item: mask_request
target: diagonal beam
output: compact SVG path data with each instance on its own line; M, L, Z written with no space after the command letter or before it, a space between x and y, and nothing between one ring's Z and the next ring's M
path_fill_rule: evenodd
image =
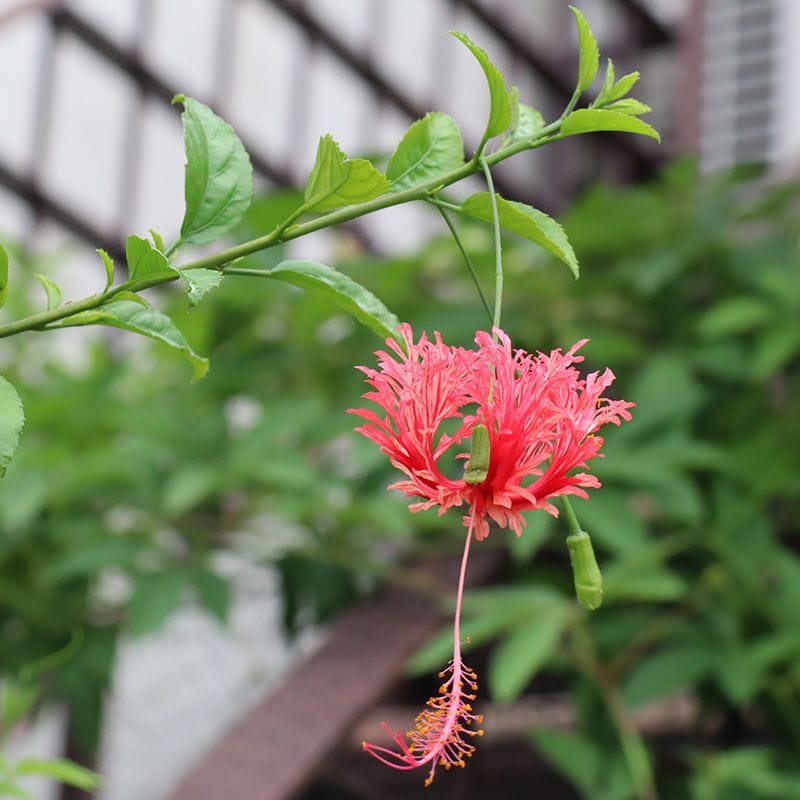
M176 90L146 66L136 53L121 48L96 27L65 6L57 5L48 9L55 30L68 32L92 50L131 77L145 94L157 98L170 107ZM6 167L0 167L0 182L19 195L34 210L45 214L94 247L100 245L125 263L123 245L111 234L102 232L76 215L68 208L40 189L34 182L26 180ZM293 187L297 183L286 169L277 165L244 141L256 173L274 184L284 187ZM355 223L349 223L346 227L369 252L378 252L363 227ZM42 3L44 7L53 3Z
M94 247L101 247L124 264L125 260L124 250L120 242L113 237L90 224L73 212L67 205L60 202L39 187L36 182L15 172L7 164L0 162L0 183L24 201L35 214L45 215L66 229Z
M641 44L645 46L658 46L673 43L676 38L674 33L666 26L639 0L615 0L640 27L640 32L642 36Z
M150 95L156 97L169 106L177 90L165 82L147 67L136 53L124 50L97 28L69 9L62 5L52 12L53 21L57 28L67 30L91 49L126 73L142 88ZM283 168L278 166L250 146L247 142L243 142L250 155L254 169L263 177L280 186L290 186L294 185L291 175Z
M265 0L283 13L296 24L311 41L322 45L378 94L407 116L413 119L421 118L430 109L418 103L378 70L369 58L357 52L301 4L290 0Z
M265 0L282 12L298 26L312 41L320 44L333 54L361 80L387 101L412 120L417 120L435 105L417 102L374 66L370 59L356 51L301 4L290 0ZM531 196L531 190L513 186L501 176L495 176L494 182L499 192L506 196L519 196L522 190L528 195L523 199L545 209L551 204Z

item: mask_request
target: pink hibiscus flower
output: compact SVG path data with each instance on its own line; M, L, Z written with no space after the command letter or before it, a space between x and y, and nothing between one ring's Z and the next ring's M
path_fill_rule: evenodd
M387 340L388 351L378 351L378 370L359 366L372 390L362 396L383 410L349 409L365 420L356 430L374 441L406 478L390 485L416 500L408 506L413 512L437 506L440 515L453 506L468 506L463 521L468 530L457 595L453 660L441 676L448 678L418 717L408 743L401 734L389 732L400 749L396 751L365 743L365 748L385 763L404 770L430 763L429 784L437 766L462 766L475 747L468 740L480 732L468 727L479 720L470 707L477 687L475 674L461 662L459 620L468 550L473 531L479 541L489 534L491 519L501 528L509 527L519 536L526 523L523 512L538 509L559 515L551 499L563 495L587 496L586 489L600 487L598 479L582 469L598 454L604 440L596 434L604 424L630 420L632 403L601 396L615 378L610 369L582 377L574 365L584 360L577 352L586 340L578 342L566 352L532 353L512 348L508 336L500 329L475 334L476 351L445 345L437 332L432 342L424 333L416 344L409 324L400 326L404 346L392 339ZM461 476L448 475L443 456L453 453L468 465ZM461 442L472 439L472 453L461 449Z

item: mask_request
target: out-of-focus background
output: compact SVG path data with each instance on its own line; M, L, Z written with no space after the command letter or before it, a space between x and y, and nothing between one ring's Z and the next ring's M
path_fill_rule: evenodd
M588 620L573 603L560 524L535 514L522 540L495 531L476 561L465 626L481 676L487 733L467 771L439 776L430 797L543 797L738 800L800 797L800 561L798 557L800 301L796 170L800 162L799 5L791 0L586 0L583 10L619 75L637 68L643 77L633 94L650 104L664 144L616 134L584 136L517 157L497 170L498 189L563 219L584 270L578 283L531 245L508 239L506 328L522 347L545 350L589 336L588 368L614 367L617 394L638 403L634 424L610 434L598 473L606 487L576 509L597 540L607 580L606 606ZM402 500L383 491L392 472L344 414L363 390L353 364L370 363L377 341L318 299L277 287L254 290L229 280L188 315L169 290L160 295L194 346L213 360L209 377L195 385L172 354L108 333L30 334L0 343L0 366L22 392L28 421L19 454L0 486L0 679L56 651L80 630L77 654L42 676L45 702L3 745L9 756L67 754L103 774L102 800L415 797L422 792L420 776L384 771L358 750L384 718L404 730L435 684L430 676L447 660L436 632L447 608L461 528L457 516L409 515ZM239 240L269 230L295 207L321 134L331 132L349 154L385 158L413 120L436 108L457 118L469 150L481 137L487 105L485 77L448 30L463 30L485 48L525 101L555 119L573 92L577 57L574 18L563 0L94 0L1 2L0 9L0 236L12 255L12 295L4 313L23 314L41 305L34 273L50 275L75 299L103 286L96 246L120 255L127 233L177 232L183 212L183 151L179 114L169 101L179 91L205 101L235 126L253 158L259 196L235 235ZM287 251L335 263L379 295L401 318L467 346L484 317L441 219L427 209L401 207L295 244ZM487 228L463 222L462 235L488 283L493 244ZM30 790L41 800L86 798L81 792L33 781ZM252 260L263 266L286 252Z

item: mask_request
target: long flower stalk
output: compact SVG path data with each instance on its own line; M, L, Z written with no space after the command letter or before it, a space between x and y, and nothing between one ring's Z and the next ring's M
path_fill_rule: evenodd
M482 723L482 715L474 713L472 704L477 696L477 674L463 662L461 654L461 612L470 547L475 520L467 532L460 567L453 626L453 654L451 663L438 674L444 681L439 688L439 693L430 698L422 712L416 718L414 727L404 735L399 731L393 732L385 722L382 727L391 736L399 750L394 750L368 742L363 743L364 749L384 764L400 770L411 770L430 764L430 769L424 785L429 786L434 778L437 765L447 769L464 766L476 749L471 739L484 735L482 729L473 727Z

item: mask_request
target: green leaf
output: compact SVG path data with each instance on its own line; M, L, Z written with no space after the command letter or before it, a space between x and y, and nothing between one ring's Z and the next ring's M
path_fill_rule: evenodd
M5 303L7 298L8 284L8 257L6 252L2 245L0 245L0 309Z
M320 137L315 163L308 180L305 192L305 205L308 210L325 211L356 203L365 202L385 194L389 189L389 180L366 159L349 159L330 135Z
M660 135L653 127L636 117L617 111L594 109L579 109L571 113L562 124L561 131L563 135L573 135L586 133L608 131L627 132L641 134L652 138L660 142Z
M57 584L83 577L97 574L101 569L111 566L130 568L134 567L142 551L142 544L137 540L127 537L109 537L79 546L77 542L73 547L49 559L47 567L43 572L43 583L48 584Z
M184 574L176 571L164 571L142 574L136 577L133 592L129 606L128 631L134 636L140 636L151 632L160 627L169 616L180 604L184 587Z
M472 53L478 61L486 76L490 95L490 111L482 142L501 134L508 129L512 121L512 106L510 96L502 74L493 64L484 50L471 41L467 35L458 31L449 32L465 45Z
M202 463L198 464L184 464L172 471L162 485L162 501L161 505L164 512L170 515L182 515L189 511L212 495L221 482L222 474L217 464Z
M576 18L579 38L579 75L577 87L577 93L582 94L592 83L599 69L599 49L595 38L586 19L581 11L573 6L569 6Z
M23 681L17 681L9 678L5 678L0 684L0 721L4 732L10 730L31 711L40 695L40 686Z
M322 293L330 298L341 308L384 340L398 337L399 319L383 305L378 298L362 286L333 268L323 264L311 261L287 260L264 272L265 277L291 284L301 288Z
M149 302L142 296L133 291L123 290L114 295L114 301L127 300L134 302L146 308L150 308Z
M584 797L593 797L605 766L603 754L591 740L579 734L560 731L539 729L532 732L531 737L537 749L563 776L578 788Z
M153 228L148 229L152 239L154 245L156 249L162 252L166 252L165 244L162 236Z
M530 516L528 525L525 530L523 535L519 537L513 536L509 543L512 558L514 562L524 564L530 562L545 543L553 531L553 518L549 515L537 514Z
M194 307L207 293L218 286L221 282L223 278L223 272L219 270L200 268L187 270L178 270L181 279L184 284L186 289L190 307Z
M13 386L0 375L0 479L4 476L13 455L18 445L20 433L24 424L24 412L21 400Z
M460 167L464 161L464 145L458 125L450 116L441 112L431 112L411 125L396 148L387 165L386 176L391 183L391 191L400 191L433 181L438 177Z
M409 658L406 664L406 671L411 676L417 676L440 669L452 655L453 639L452 625L441 629ZM468 644L462 649L467 650L471 647L490 640L498 634L506 626L504 621L499 622L488 618L484 618L478 621L470 620L462 624L462 630L467 638Z
M190 578L200 603L207 611L219 620L222 624L226 624L231 601L230 587L227 581L209 569L198 569L192 571Z
M497 646L493 653L489 664L488 683L492 697L501 702L508 702L519 697L528 684L556 650L568 617L561 612L552 616L526 625L514 631Z
M99 324L115 327L144 335L164 343L182 352L193 366L195 380L202 378L208 372L209 360L196 354L180 331L168 316L152 308L130 300L113 300L97 309L78 313L66 319L56 327L68 327Z
M696 800L722 800L757 797L761 799L784 800L797 797L800 786L800 775L779 770L776 764L778 754L777 750L764 747L742 747L697 760L693 784ZM746 795L735 790L746 790Z
M143 238L131 234L126 241L126 257L129 273L129 281L136 282L162 278L172 277L176 276L176 271L169 263L165 255L153 247L150 242Z
M637 70L622 77L616 82L610 95L607 99L608 102L612 102L621 98L628 94L633 87L639 80L640 74Z
M110 288L113 283L115 268L114 262L110 255L104 249L97 249L96 251L102 260L106 274L106 283L104 289L105 292Z
M507 143L511 143L531 138L546 124L540 112L529 106L523 103L517 103L516 121L512 128Z
M643 565L637 561L616 561L604 569L604 594L607 602L626 600L665 602L678 600L684 597L688 590L688 585L682 577L663 567Z
M0 778L0 797L7 797L16 798L16 800L37 800L37 798L30 792L15 782L8 779L4 779Z
M791 361L800 350L800 328L797 324L796 317L783 321L776 321L759 337L749 366L754 377L761 380L771 377Z
M568 266L577 279L579 272L579 267L577 259L564 231L558 223L546 214L530 206L520 202L507 200L496 195L500 226L537 244L557 257ZM488 222L493 220L490 193L480 192L468 198L462 205L462 211L469 215Z
M762 327L774 320L774 308L762 299L756 297L740 295L732 298L723 300L713 305L711 309L700 317L697 327L698 331L704 338L713 339L726 338Z
M469 638L471 645L481 644L505 632L530 624L538 624L568 611L569 604L564 596L546 588L526 586L510 586L499 589L475 591L464 599L464 609L467 617L462 624L462 634ZM407 668L411 674L420 674L438 667L446 661L452 651L452 627L444 629L414 654L407 664Z
M35 276L45 290L47 301L47 311L60 307L62 300L62 292L59 286L46 276L40 273L36 273Z
M19 777L36 775L50 777L61 783L87 790L91 790L99 787L101 783L100 777L95 773L67 759L45 759L27 758L20 761L15 765L14 774Z
M174 97L172 103L183 103L182 119L187 163L185 171L185 213L180 232L180 241L185 244L201 244L216 240L238 223L250 204L253 194L253 180L252 167L247 152L231 126L200 102L179 94Z
M671 695L694 684L706 675L712 667L715 655L712 646L688 646L668 647L656 653L639 660L623 686L623 696L629 705L636 706Z
M605 110L618 112L632 116L637 116L649 113L653 110L650 106L634 98L625 98L616 101L607 106Z
M611 96L615 86L615 69L612 59L608 58L606 72L602 87L596 98L591 104L592 107L601 107L611 101Z

